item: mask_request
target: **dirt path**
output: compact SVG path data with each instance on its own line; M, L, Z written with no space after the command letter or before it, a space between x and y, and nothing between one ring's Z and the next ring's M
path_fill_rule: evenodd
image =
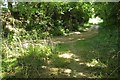
M81 33L75 32L71 34L70 32L70 35L66 36L56 37L52 38L52 41L55 43L65 43L74 42L78 40L83 40L91 37L96 35L98 32L96 31L89 31Z
M86 41L90 38L94 36L99 32L95 31L86 31L88 32L78 33L80 32L75 32L68 35L67 36L57 37L52 38L51 40L55 45L58 49L57 51L60 53L55 54L55 53L49 58L46 61L44 65L37 67L35 65L33 66L29 66L26 68L28 72L26 72L24 73L29 73L29 76L30 78L34 78L38 77L43 78L74 78L89 78L94 77L95 79L94 73L97 71L93 71L97 68L94 68L94 67L95 62L94 64L90 64L87 60L89 60L84 58L91 55L91 53L89 52L91 48L88 48L91 46L87 43L83 41L87 40ZM16 77L23 77L24 71L23 69L23 72L21 71L16 74ZM44 40L40 40L37 44L36 42L35 45L40 45L42 41L44 45ZM93 67L88 66L91 65L93 66ZM26 58L29 59L29 56ZM31 71L30 74L29 71L30 71ZM38 63L40 63L39 61ZM33 64L32 62L31 64ZM28 69L29 68L31 69Z
M78 44L75 42L82 40L84 41L85 40L94 36L99 32L95 31L87 31L89 32L85 32L77 34L78 32L72 34L67 36L53 38L52 41L56 44L62 44L58 47L64 48L63 49L59 51L63 52L59 55L58 55L61 59L60 59L61 61L59 61L59 59L55 61L57 62L58 60L58 64L63 64L64 62L64 61L68 61L68 63L64 64L65 66L61 68L62 67L58 68L60 67L48 67L48 69L47 74L49 71L49 75L50 74L54 77L60 78L63 77L67 78L65 77L71 78L69 77L82 78L90 78L94 76L95 77L93 73L95 72L93 71L92 73L91 70L92 69L94 70L96 68L89 67L89 65L93 65L94 67L94 64L91 64L86 61L87 60L82 59L83 54L85 57L85 55L88 56L85 54L90 54L89 50L87 51L86 49L88 48L84 47L84 45L79 47L79 45L77 48L76 44ZM66 49L64 50L65 47L63 46L66 46ZM63 57L64 59L64 60L63 62L62 60ZM84 52L86 51L87 53ZM90 46L89 44L88 46Z

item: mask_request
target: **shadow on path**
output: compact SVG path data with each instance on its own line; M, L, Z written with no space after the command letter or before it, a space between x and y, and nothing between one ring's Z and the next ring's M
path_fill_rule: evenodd
M91 41L89 41L90 38L94 38L94 36L99 32L95 31L87 31L89 32L85 32L78 34L72 34L67 36L61 37L56 37L51 39L56 46L57 49L59 53L53 54L54 55L47 57L49 56L38 57L37 55L33 54L31 54L27 56L22 57L18 59L19 66L18 70L19 69L15 74L15 78L50 78L85 78L96 78L100 77L96 75L100 75L106 69L106 65L103 64L99 61L95 59L96 57L97 51L94 50L92 45Z

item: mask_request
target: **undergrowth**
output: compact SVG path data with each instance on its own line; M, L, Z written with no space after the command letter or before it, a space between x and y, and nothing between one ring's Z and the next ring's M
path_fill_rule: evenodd
M117 30L114 30L108 33L101 29L101 30L97 35L90 38L88 38L84 40L79 40L73 43L62 43L55 45L42 44L36 45L33 40L33 42L23 43L18 37L11 40L3 40L2 43L2 73L0 76L2 78L10 78L33 78L44 77L48 77L50 76L48 72L46 74L42 73L45 71L43 67L44 66L48 67L46 69L50 67L63 68L67 68L71 66L67 66L73 63L72 62L70 59L66 59L58 56L60 55L58 54L62 54L66 52L67 51L69 51L74 54L79 55L79 57L82 61L87 62L86 65L85 69L91 71L91 75L94 77L107 78L114 78L118 77L118 67L119 69L118 60L118 53L119 53L117 45L118 44L117 39L118 41Z
M7 77L14 77L12 76L16 77L18 73L24 73L25 70L31 67L32 67L31 69L31 71L33 67L33 70L37 68L39 68L43 65L47 65L47 61L52 54L55 53L54 48L53 46L38 44L40 45L36 45L34 42L26 43L22 43L20 39L18 38L15 39L17 40L13 40L10 42L7 40L3 40L2 45L2 55L1 53L2 57L2 74L0 76L1 78L4 77L2 78ZM26 75L24 76L24 74L22 74L21 78L22 77L28 77L30 76L27 74L31 74L32 73L25 72ZM20 77L20 75L19 76Z

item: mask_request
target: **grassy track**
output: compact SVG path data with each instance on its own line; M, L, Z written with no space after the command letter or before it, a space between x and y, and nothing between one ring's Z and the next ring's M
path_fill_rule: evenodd
M94 42L95 37L97 36L97 32L95 31L91 32L85 32L79 35L76 34L75 36L75 34L71 36L59 38L54 38L54 41L59 42L57 45L57 49L64 54L66 54L66 57L72 55L70 64L67 65L67 69L68 68L72 70L70 77L88 77L86 78L90 77L88 78L93 77L103 77L100 75L103 70L104 72L104 70L106 67L107 66L103 63L102 63L98 60L100 56L99 51L94 47L97 47L97 44L95 43ZM64 55L63 57L65 57Z
M111 56L109 53L114 51L112 48L103 41L102 37L98 37L99 33L96 31L88 31L80 34L72 34L67 36L57 37L52 38L51 40L53 43L55 47L55 49L56 50L52 51L52 55L47 57L46 56L47 53L51 53L50 49L51 48L47 47L34 46L35 48L30 47L28 50L26 55L17 59L15 58L17 64L16 64L13 62L15 65L16 66L12 69L17 69L10 72L4 72L4 75L7 77L12 76L16 78L20 77L27 78L34 78L38 77L45 78L54 78L52 77L59 78L69 78L73 77L78 78L98 78L109 77L109 74L106 74L110 71L108 67L109 66L108 64L110 60L112 61L113 59L111 60ZM39 40L38 43L34 43L38 45L39 44ZM112 73L114 72L112 71L111 71ZM101 42L102 39L102 44ZM112 49L113 51L111 51ZM108 63L106 63L107 61ZM110 75L112 75L111 73Z

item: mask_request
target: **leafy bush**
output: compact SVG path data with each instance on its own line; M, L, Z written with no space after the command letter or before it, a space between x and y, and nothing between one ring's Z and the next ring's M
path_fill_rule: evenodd
M29 34L34 36L33 39L34 39L40 35L45 32L49 32L51 36L52 35L65 35L65 32L67 28L69 31L73 31L78 30L78 26L82 24L84 23L82 22L87 22L89 18L91 15L91 9L88 8L91 8L91 3L75 3L77 2L69 3L61 3L63 2L57 3L42 3L36 2L38 3L31 2L33 3L26 2L28 3L17 3L13 8L12 3L7 3L9 4L8 7L9 11L8 9L7 11L3 9L3 13L6 13L2 15L2 21L4 25L3 26L3 31L6 36L10 33L10 28L8 31L6 28L6 24L11 25L12 29L16 29L15 27L16 25L18 29L24 28L23 29L28 32L27 33L29 32ZM10 36L12 34L11 32ZM26 36L25 36L23 37L28 37ZM39 35L37 35L38 33ZM3 37L5 37L4 35Z

